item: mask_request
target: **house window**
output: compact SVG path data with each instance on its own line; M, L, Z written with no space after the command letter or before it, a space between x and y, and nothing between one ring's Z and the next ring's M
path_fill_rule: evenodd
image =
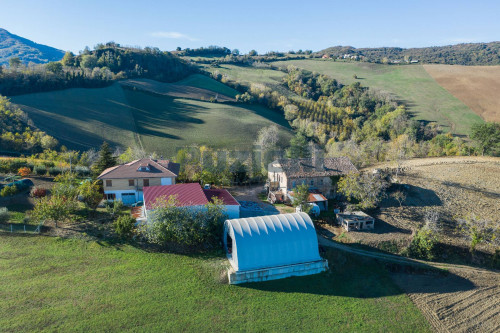
M106 194L106 199L109 200L115 200L116 198L116 194L112 193L113 194Z
M106 180L106 187L112 187L112 180Z
M143 179L143 186L149 186L149 179Z
M320 180L320 185L323 185L323 179Z
M293 181L292 184L292 188L295 188L296 186L296 181Z
M129 186L134 186L134 180L133 179L130 179L128 180Z
M311 186L315 185L314 184L314 180L311 180L310 183Z

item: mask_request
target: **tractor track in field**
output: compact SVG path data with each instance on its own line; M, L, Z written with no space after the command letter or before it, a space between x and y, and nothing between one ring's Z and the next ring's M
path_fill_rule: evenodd
M392 273L392 278L422 312L436 332L497 332L500 328L500 272L462 265L439 263L410 259L404 257L355 248L335 242L320 235L318 241L320 245L391 263L420 267L434 268L446 270L449 274L427 273Z

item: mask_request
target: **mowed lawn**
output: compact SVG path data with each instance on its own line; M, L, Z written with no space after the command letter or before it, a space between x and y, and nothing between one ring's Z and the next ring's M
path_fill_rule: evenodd
M275 124L279 126L283 142L288 142L292 134L288 123L281 114L259 105L247 105L239 103L216 103L188 98L181 98L150 93L123 87L118 82L109 87L94 89L74 89L16 96L11 99L28 113L39 128L54 136L69 148L83 150L99 146L104 141L125 147L134 145L143 146L146 151L170 156L176 152L177 148L194 145L205 145L216 148L239 149L247 149L251 147L256 138L258 132L261 128ZM234 96L236 91L209 78L196 75L179 82L180 86L190 84Z
M463 103L442 87L429 75L422 65L388 65L357 62L348 62L317 60L298 60L274 62L273 65L286 66L293 65L298 67L328 75L347 85L357 80L365 86L389 93L406 104L408 108L418 119L438 122L445 131L451 131L456 134L468 135L472 124L484 121ZM357 75L358 80L353 79L353 75Z
M338 332L426 332L431 330L422 315L409 299L393 284L385 270L372 261L367 261L333 252L328 255L331 268L330 273L236 286L219 283L222 267L225 261L220 257L187 256L163 253L149 253L128 245L110 245L102 243L37 236L13 236L0 234L0 327L2 332L37 331L185 331L194 332L217 331L279 331Z

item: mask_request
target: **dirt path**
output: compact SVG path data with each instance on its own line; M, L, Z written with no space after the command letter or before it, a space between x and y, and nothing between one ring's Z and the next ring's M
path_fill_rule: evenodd
M500 328L500 273L495 271L461 265L456 265L415 260L393 255L358 249L334 242L322 236L318 236L318 241L320 245L392 263L440 268L449 271L449 275L393 273L393 280L402 288L421 311L437 332L498 332Z

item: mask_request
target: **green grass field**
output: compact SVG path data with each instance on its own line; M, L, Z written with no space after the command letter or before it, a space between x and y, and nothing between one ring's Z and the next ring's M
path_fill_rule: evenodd
M467 135L472 124L484 121L468 107L438 84L425 70L421 65L401 66L365 63L361 62L339 62L320 60L292 60L292 61L273 62L274 65L283 66L293 65L298 67L328 75L346 84L358 81L363 85L378 90L387 92L403 102L408 106L408 110L413 113L417 119L437 122L443 127L444 131L451 131L456 134ZM353 78L354 73L358 76L358 80Z
M1 332L38 331L120 331L176 331L202 332L209 331L232 331L383 332L429 332L430 328L423 316L404 293L395 286L385 270L374 262L335 252L327 254L332 270L318 275L235 286L220 283L221 267L226 261L220 257L187 256L172 254L147 252L129 245L111 245L106 243L64 239L41 236L15 236L0 234L0 325Z
M233 98L239 93L236 90L204 75L198 74L194 74L180 81L176 82L176 84L195 87L209 90L220 93Z
M259 129L272 124L278 124L284 141L288 141L291 135L290 128L282 115L261 106L254 105L211 103L205 101L159 95L126 88L117 83L109 87L93 89L73 89L16 96L12 98L13 102L19 104L29 115L39 128L54 136L63 144L70 148L82 150L97 147L105 140L114 145L130 146L141 145L148 151L170 156L180 147L189 146L194 144L211 146L215 148L246 149L254 142ZM195 86L230 95L232 98L236 94L234 90L207 77L196 75L179 82L179 84Z

